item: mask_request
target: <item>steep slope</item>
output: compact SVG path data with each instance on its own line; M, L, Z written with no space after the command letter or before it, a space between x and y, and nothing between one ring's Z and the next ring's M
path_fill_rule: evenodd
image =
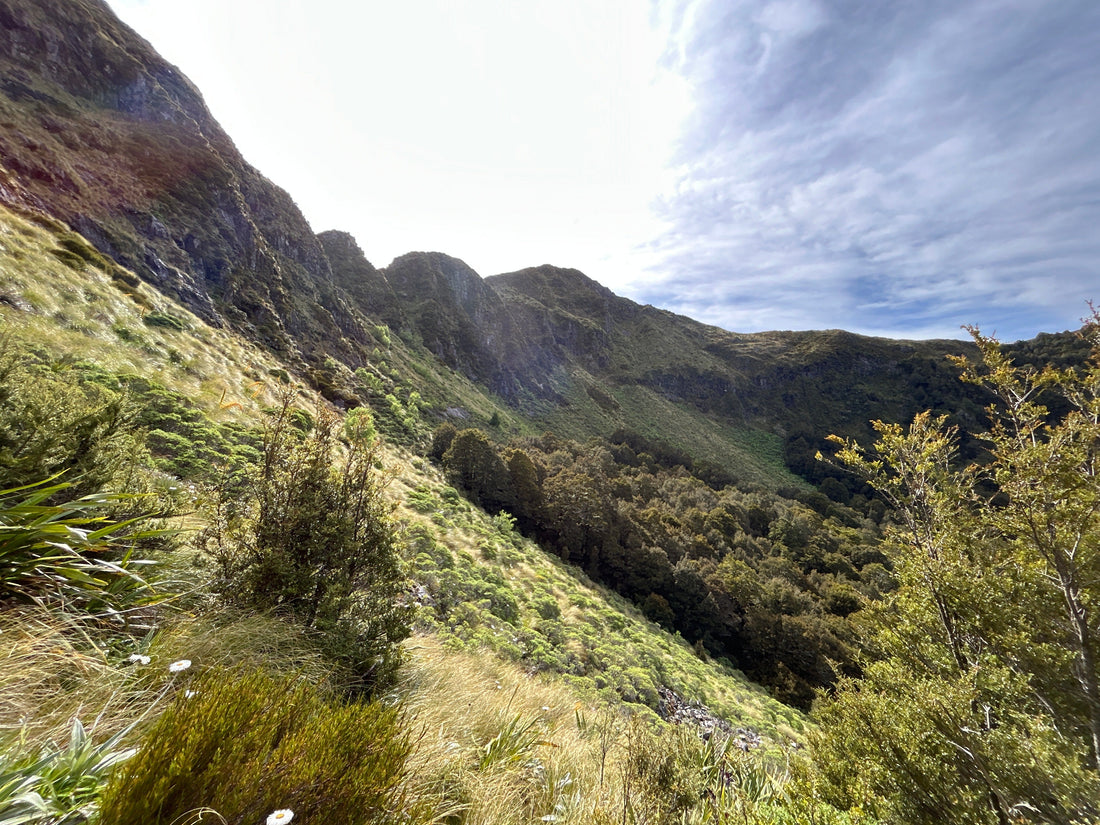
M96 0L1 0L0 15L0 200L11 206L37 210L65 221L104 253L215 325L228 324L294 362L317 361L323 349L357 364L365 336L335 288L325 252L290 197L244 161L230 139L209 114L196 88Z
M943 362L943 355L969 349L959 342L890 342L835 332L737 335L616 296L577 270L543 266L483 279L464 263L441 253L410 252L380 270L371 265L350 235L333 231L316 236L289 196L248 164L206 109L198 90L97 0L0 0L0 202L22 211L57 218L86 238L101 253L216 326L228 326L268 349L339 404L384 403L396 384L419 393L437 422L448 409L476 423L506 411L506 432L521 434L551 429L578 439L630 429L731 469L739 477L774 487L796 481L783 467L784 450L797 441L793 465L801 468L827 431L864 436L869 418L906 419L920 407L957 401L964 410L974 407ZM374 391L352 376L361 367L374 375Z
M657 708L657 687L671 687L693 700L705 701L728 719L755 728L776 742L797 736L805 721L800 713L773 700L740 673L714 661L701 661L683 639L657 627L632 606L519 535L508 518L492 518L458 497L435 468L388 444L384 455L392 500L407 528L404 533L418 627L432 638L426 644L483 654L486 650L520 664L527 673L557 674L560 690L573 692L567 711L578 698L595 701L617 699ZM203 419L205 428L188 432L198 442L218 424L244 432L260 425L262 407L277 404L287 365L230 329L214 327L146 285L134 286L113 276L115 265L94 253L79 237L57 225L46 226L0 204L0 327L9 335L0 345L17 347L58 372L92 371L101 380L151 388L159 409L143 411L143 421L151 412L165 426L187 413ZM150 431L149 445L157 456L202 446L190 438L167 442L159 430ZM85 259L56 254L69 247L84 249ZM300 394L307 409L319 399L303 387ZM210 514L198 508L188 521L192 527ZM180 482L163 476L166 485Z
M554 375L565 402L543 410L547 422L556 428L566 419L587 421L590 430L606 434L617 427L636 430L648 437L664 439L698 457L728 465L745 479L781 484L780 453L797 440L800 452L793 464L803 471L806 451L812 455L828 432L868 437L870 419L905 420L928 406L950 408L968 420L977 415L981 397L959 382L945 355L974 354L971 344L958 341L898 341L870 338L840 331L737 334L621 298L575 270L544 266L487 278L529 338L525 350L537 356L524 362L524 378L548 381Z

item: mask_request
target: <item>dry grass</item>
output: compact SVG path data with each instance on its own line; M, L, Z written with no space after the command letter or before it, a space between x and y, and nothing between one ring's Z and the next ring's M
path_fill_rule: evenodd
M0 733L5 739L13 735L33 746L67 741L73 718L79 719L98 736L106 737L122 729L141 716L158 698L159 690L151 688L136 667L124 667L120 660L125 658L88 636L79 621L45 610L30 608L0 613Z
M0 205L0 323L20 331L22 337L39 343L59 356L95 362L111 372L140 374L167 385L209 408L217 418L248 420L250 399L269 406L276 402L281 384L270 372L283 367L271 355L225 331L211 328L187 310L142 283L123 292L110 274L119 267L101 258L88 246L89 260L70 265L54 254L63 240L78 249L84 240L71 232L61 236ZM177 318L183 328L150 325L145 322L152 314Z
M153 717L169 695L186 684L193 675L209 667L250 664L276 671L302 673L314 684L325 685L331 674L328 666L304 638L300 629L279 620L260 616L219 617L165 614L162 630L143 639L126 636L111 637L87 632L81 621L43 608L0 611L0 740L15 736L32 748L66 741L73 718L78 719L98 738L105 738L141 720ZM192 661L192 667L175 677L169 673L168 665L183 658ZM128 661L131 654L148 655L148 665Z
M653 624L632 604L530 542L515 535L503 536L494 520L467 503L447 504L443 499L448 486L436 468L427 463L418 470L404 462L390 492L402 502L398 512L403 521L429 533L436 542L450 550L457 566L468 569L470 578L500 577L519 603L520 617L511 627L482 612L480 628L495 624L492 634L502 652L509 649L507 638L520 630L538 634L557 632L561 637L547 638L547 643L570 652L586 662L590 677L569 676L578 696L592 698L599 685L624 677L606 677L598 673L601 661L607 670L636 675L638 668L653 682L673 688L690 700L702 702L738 726L754 728L778 748L784 742L803 740L804 714L771 698L764 690L741 674L712 660L702 661L684 639ZM435 512L423 512L409 506L409 495L419 488L430 490L439 506ZM541 594L555 599L562 614L554 621L541 620L534 607ZM453 628L434 624L447 643L463 644L449 635ZM491 643L484 654L493 656ZM602 696L613 692L604 687Z
M578 702L574 693L562 684L527 675L521 669L494 658L451 651L433 637L420 636L408 643L409 658L401 691L415 739L409 779L418 795L434 798L439 814L461 811L461 821L473 825L527 823L555 815L555 822L591 822L595 810L617 805L620 791L614 781L619 749L613 748L604 765L606 780L600 784L601 742L591 729L582 729L579 721L596 718L601 711ZM507 740L502 748L511 758L486 759L492 740ZM514 755L505 745L514 743Z
M400 692L414 738L409 789L432 802L441 821L487 823L618 821L623 808L623 768L631 739L622 707L603 703L577 678L573 684L503 661L485 649L456 651L455 637L442 633L413 638ZM185 394L219 418L258 422L260 407L274 402L281 384L269 374L283 365L235 336L207 327L193 315L142 285L135 288L139 299L121 292L108 271L94 262L76 268L54 254L59 235L0 207L0 325L10 325L57 356L94 361L109 370L142 374ZM332 675L298 630L267 617L165 616L161 630L144 641L122 636L108 643L88 637L62 617L35 611L0 616L0 733L21 736L28 744L64 742L74 716L103 738L155 713L164 697L191 677L168 678L168 662L191 659L194 673L208 666L248 663L305 674L322 686ZM559 606L563 649L608 659L619 672L641 669L736 720L781 737L795 735L785 722L802 718L732 672L696 658L684 641L660 630L629 605L531 544L502 533L499 524L463 501L435 514L400 507L399 516L427 531L462 561L502 577L520 605L522 630L533 633L539 623L528 603L548 594ZM447 485L431 465L402 448L386 446L383 460L395 479L389 491L399 503L420 486L442 495ZM145 324L149 311L182 319L183 329ZM131 652L150 656L148 666L128 664ZM637 720L653 715L635 705Z

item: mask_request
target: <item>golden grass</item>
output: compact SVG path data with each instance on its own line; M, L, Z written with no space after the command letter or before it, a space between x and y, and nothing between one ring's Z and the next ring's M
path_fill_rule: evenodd
M304 674L312 684L323 686L330 680L330 668L305 639L301 630L277 619L260 616L195 616L179 613L161 614L161 629L145 639L105 636L101 630L87 633L82 621L44 608L30 607L0 611L0 740L15 736L31 747L65 742L74 718L80 720L97 739L107 737L135 723L153 718L173 691L183 688L192 676L205 668L249 663L279 672ZM192 661L191 667L177 675L169 673L169 664L184 659ZM128 661L131 653L149 656L147 665Z
M675 689L691 701L703 702L737 726L755 728L778 748L787 742L803 740L801 730L808 721L802 713L771 698L760 686L716 662L700 660L684 639L653 624L633 605L524 538L519 548L499 549L507 544L487 514L464 503L442 507L446 514L417 512L403 502L397 513L405 523L419 526L454 553L458 562L501 576L521 603L521 623L527 630L537 629L539 622L523 599L545 592L552 596L562 610L559 622L564 634L561 646L579 655L605 660L612 670L627 671L641 667L652 679ZM429 465L415 471L406 464L390 492L399 498L418 487L428 487L438 496L447 486L437 469ZM495 559L488 558L486 547L498 548Z
M415 745L410 764L411 790L431 800L440 816L460 809L465 823L528 823L551 815L556 822L616 821L623 808L622 766L626 756L628 726L620 711L560 677L533 675L484 651L456 651L449 636L416 635L407 645L409 660L398 695L406 706ZM281 385L268 374L284 365L228 332L211 328L178 305L141 284L138 303L119 290L107 271L93 263L75 268L49 252L58 246L56 234L0 206L0 325L10 326L58 356L91 360L110 370L138 373L186 394L217 417L258 423L262 406L274 403ZM160 631L143 645L120 638L113 647L86 637L62 618L33 611L0 615L0 733L18 734L28 742L62 742L75 716L104 737L154 712L174 683L166 675L167 662L190 658L196 672L204 667L249 662L284 671L306 672L312 682L324 685L332 675L298 630L266 616L223 617L164 614ZM405 449L386 445L383 461L395 480L390 489L401 519L426 531L466 563L501 574L525 611L520 622L527 631L536 626L526 598L548 593L561 609L562 647L583 656L595 642L615 641L618 671L641 668L740 723L757 727L778 741L795 733L787 723L803 718L737 674L695 657L687 644L650 623L636 609L530 543L503 536L494 520L462 501L444 513L425 514L402 505L409 492L423 486L441 494L447 485L435 468ZM487 746L504 735L514 738L515 758L487 759ZM152 309L184 320L186 329L146 325L142 319ZM126 664L132 651L151 656L147 667ZM653 715L636 706L639 718Z
M136 667L120 667L119 654L94 642L78 621L41 608L8 609L0 615L0 734L5 738L15 735L32 746L66 741L73 718L78 719L99 736L108 737L141 716L156 699L157 690L149 691Z
M525 674L520 668L490 657L451 651L433 637L417 636L407 644L409 656L400 693L405 702L415 745L410 764L410 781L417 794L434 799L438 813L462 810L462 822L472 825L527 823L556 814L558 822L592 822L593 811L617 804L619 790L612 781L619 756L618 750L608 755L603 786L599 783L601 752L599 739L578 727L578 719L594 719L600 711L577 701L575 694L562 684ZM491 741L507 730L514 719L531 726L537 743L522 751L516 760L482 766L484 752Z
M116 265L88 254L91 259L71 266L52 254L60 242L83 243L73 232L61 237L0 204L0 325L18 330L24 338L38 342L59 355L91 361L113 372L139 374L180 391L221 419L248 420L248 399L267 405L276 404L281 384L269 371L283 367L274 357L227 331L209 327L194 314L144 284L131 288L132 296L120 290L108 270ZM170 315L182 321L184 329L147 325L144 320L151 312Z

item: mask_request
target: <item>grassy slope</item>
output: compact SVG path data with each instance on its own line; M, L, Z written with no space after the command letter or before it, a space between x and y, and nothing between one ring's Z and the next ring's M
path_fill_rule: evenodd
M870 419L907 420L928 405L943 404L960 410L967 389L955 379L943 355L974 351L968 343L947 341L898 341L863 337L840 331L736 334L617 296L579 272L546 266L487 279L535 342L528 373L548 382L560 398L524 399L523 409L555 432L580 440L624 427L670 442L698 459L726 468L743 481L769 488L803 485L783 464L783 440L789 433L804 434L818 441L831 431L867 439Z
M652 704L657 685L670 685L690 699L704 701L735 722L758 729L779 741L796 735L804 723L799 714L772 700L738 673L697 658L682 640L655 627L630 606L513 533L505 520L489 518L457 497L428 464L395 447L387 458L396 479L391 489L409 523L410 568L436 603L420 606L420 624L434 650L491 651L516 662L529 674L562 672L575 695L589 702L621 696ZM227 331L209 328L185 310L143 286L122 288L113 267L89 249L86 255L58 256L57 249L80 249L80 238L62 227L0 209L0 322L19 341L36 343L59 360L92 360L110 371L143 374L190 396L216 417L257 421L259 405L274 401L280 363ZM183 328L148 324L157 315L179 319ZM461 596L450 595L449 587L459 588Z

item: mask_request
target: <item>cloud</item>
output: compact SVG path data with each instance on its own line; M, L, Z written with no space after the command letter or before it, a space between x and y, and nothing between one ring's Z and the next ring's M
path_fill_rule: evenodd
M850 0L775 0L768 2L698 1L662 8L670 36L664 64L687 80L694 104L680 137L676 158L676 184L655 206L667 229L647 250L657 261L647 278L630 285L631 295L735 330L840 327L874 334L958 336L961 323L976 323L1009 339L1077 325L1097 284L1096 265L1100 257L1100 109L1093 101L1100 84L1100 6L1090 1L1051 4L1037 0L967 0L867 4Z

